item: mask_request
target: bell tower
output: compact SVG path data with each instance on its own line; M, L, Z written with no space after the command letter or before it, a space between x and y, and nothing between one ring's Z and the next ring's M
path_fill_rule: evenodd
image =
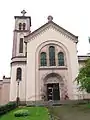
M25 101L26 97L26 91L25 93L26 87L26 70L27 58L26 54L27 52L26 47L27 49L26 44L25 42L24 44L24 36L28 36L26 35L30 34L31 30L30 32L31 22L31 17L29 16L25 16L26 12L24 9L22 12L21 10L21 14L23 15L19 16L14 16L15 20L15 25L13 37L13 47L12 52L11 67L11 76L10 91L10 101L16 101L16 98L19 97L20 99L20 101ZM19 81L19 88L17 87L18 83Z
M21 11L22 16L14 16L15 20L15 26L14 30L13 43L12 58L20 56L18 57L23 56L25 56L25 51L26 53L25 49L26 45L25 47L24 38L24 36L28 35L30 33L31 21L31 17L29 16L25 16L26 12L24 9L23 11Z

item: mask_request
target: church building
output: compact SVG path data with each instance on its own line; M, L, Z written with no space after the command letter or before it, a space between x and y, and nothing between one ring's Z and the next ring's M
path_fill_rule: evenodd
M77 83L76 85L75 80L77 76L80 67L84 64L85 60L89 57L88 55L84 56L77 56L77 50L78 36L76 36L71 33L58 25L54 22L53 23L53 18L52 16L48 16L48 17L45 24L36 30L32 32L30 28L31 28L31 17L25 15L26 11L24 10L21 12L23 16L15 16L15 26L13 34L13 46L11 62L11 73L9 78L8 78L4 76L2 80L0 80L0 104L5 104L9 102L10 101L16 101L17 97L19 97L21 102L37 101L62 100L69 99L71 100L78 99Z

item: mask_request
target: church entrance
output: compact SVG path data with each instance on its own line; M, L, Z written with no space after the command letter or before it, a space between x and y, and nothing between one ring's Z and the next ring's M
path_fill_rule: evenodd
M47 86L47 100L60 100L60 94L59 87L59 83L48 83Z

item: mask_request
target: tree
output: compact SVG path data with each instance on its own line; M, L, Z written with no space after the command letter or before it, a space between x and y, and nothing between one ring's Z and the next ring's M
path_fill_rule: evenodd
M79 74L78 75L76 79L77 83L79 86L79 90L82 90L80 91L84 90L89 93L90 93L90 59L87 59L85 62L84 66L80 68Z

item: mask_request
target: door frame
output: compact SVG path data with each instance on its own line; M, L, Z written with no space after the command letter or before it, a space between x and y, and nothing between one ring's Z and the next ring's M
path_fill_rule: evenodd
M54 88L54 84L55 86L57 84L58 86L58 97L59 99L57 100L60 100L60 94L59 83L48 83L46 86L47 88L46 97L47 95L47 100L49 101L49 97L48 92L50 92L48 88L49 88L51 84L52 94L52 99L50 99L50 100L54 100L54 90L53 92Z

